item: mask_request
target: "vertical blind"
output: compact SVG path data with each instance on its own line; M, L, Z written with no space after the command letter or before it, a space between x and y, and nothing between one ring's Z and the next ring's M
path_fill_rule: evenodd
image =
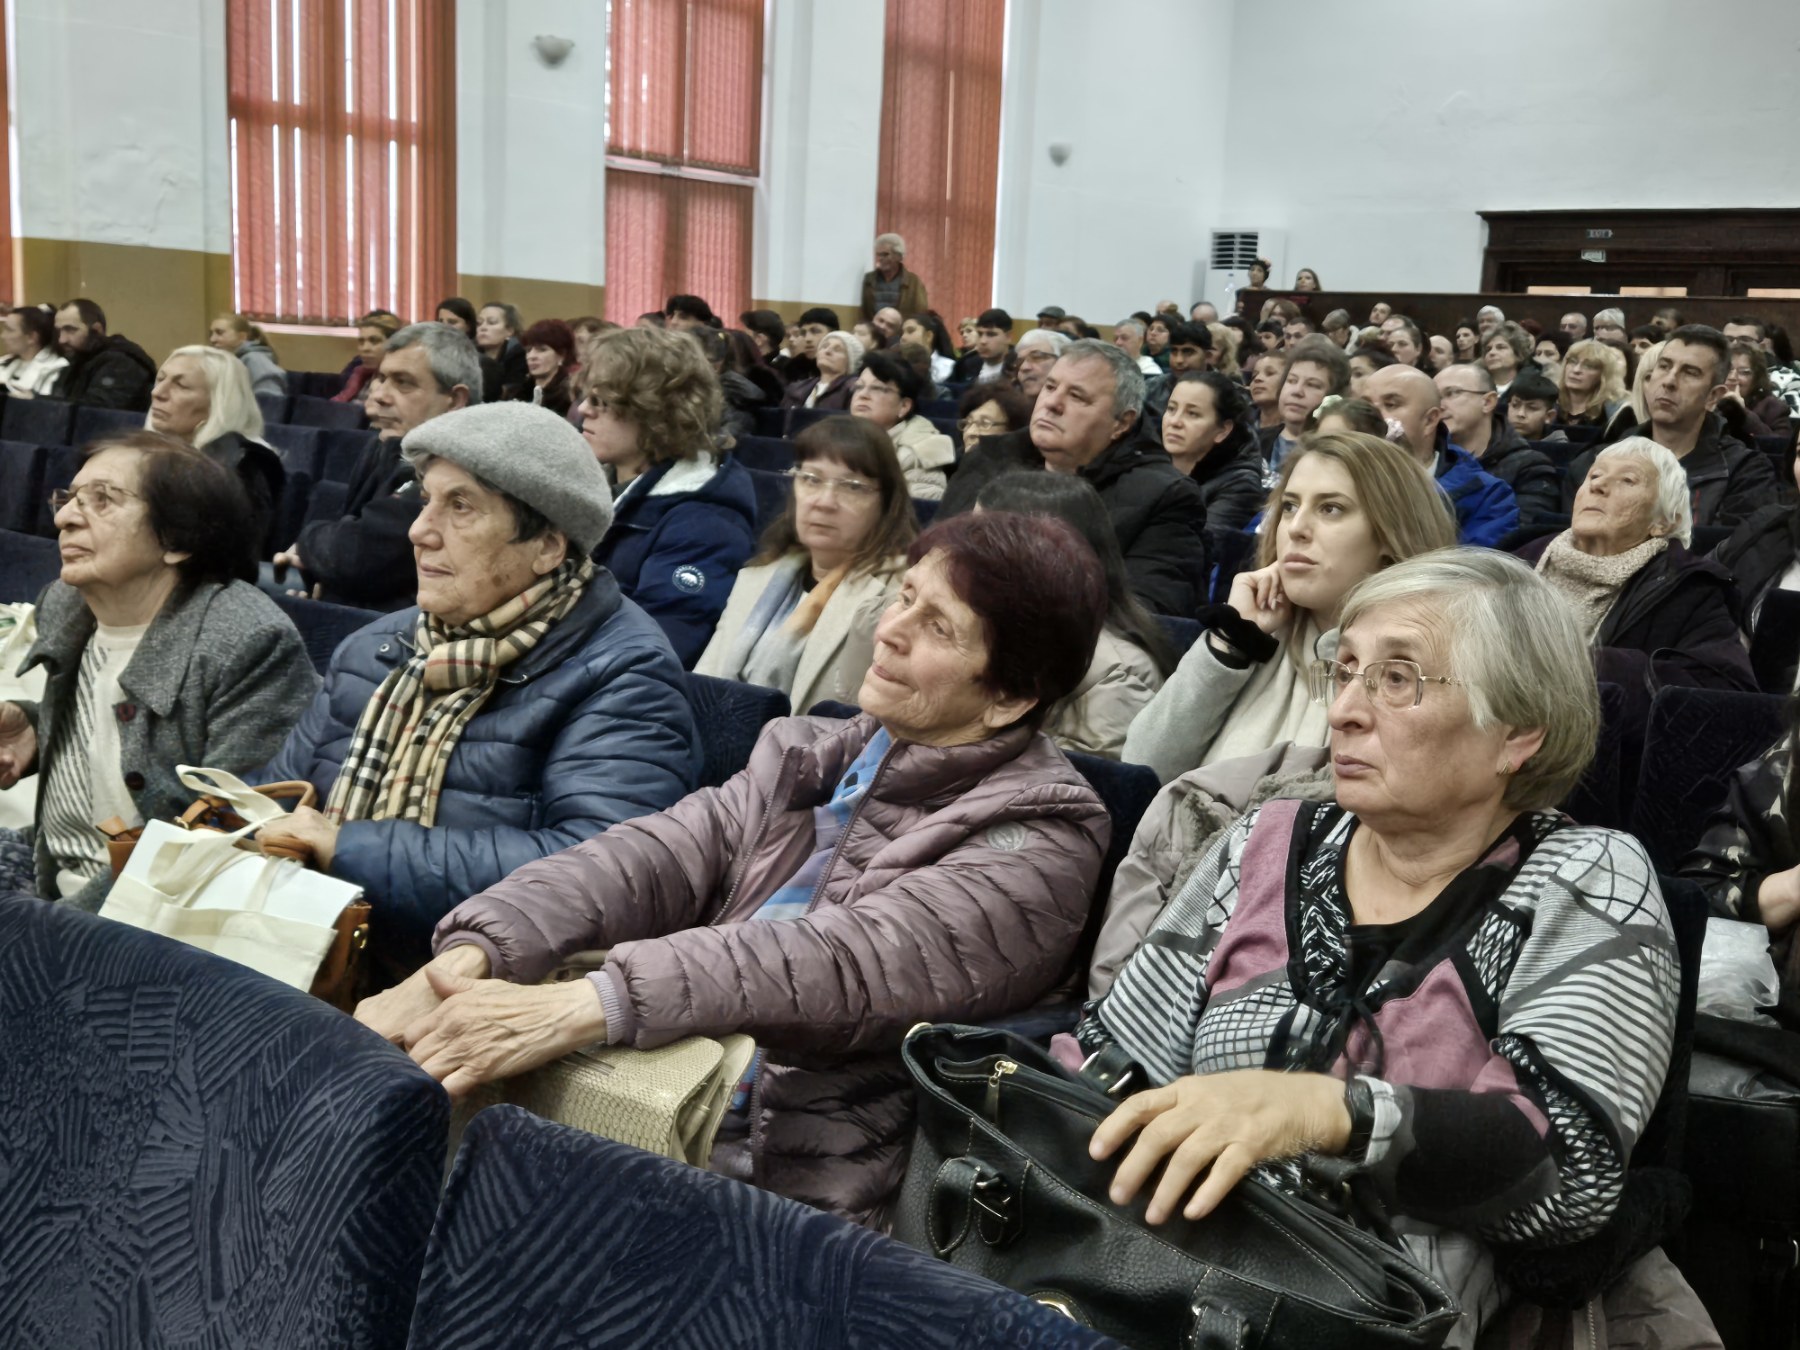
M228 0L227 25L230 133L232 160L234 302L238 311L266 320L342 325L372 309L388 309L405 319L426 317L455 284L455 80L454 7L439 0Z
M724 317L749 307L755 178L760 168L763 0L614 0L611 17L606 232L606 305L611 319L628 324L675 293L700 294Z
M992 301L1005 6L959 0L887 0L876 229L900 233L908 246L904 264L926 284L931 304L953 329L960 318L988 308Z
M24 303L22 298L15 296L14 241L12 225L10 181L10 126L0 129L0 294L6 304L19 305ZM11 4L0 4L0 111L10 115L9 60L6 32L6 13ZM51 303L61 303L59 298Z

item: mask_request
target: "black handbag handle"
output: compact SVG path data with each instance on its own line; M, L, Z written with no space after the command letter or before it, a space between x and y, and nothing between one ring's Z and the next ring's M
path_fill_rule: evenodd
M965 1155L944 1159L933 1182L929 1219L930 1235L934 1250L941 1259L946 1259L972 1235L991 1248L1002 1248L1018 1236L1023 1224L1018 1190L996 1166L978 1158Z
M1260 1339L1249 1322L1238 1313L1202 1296L1192 1306L1192 1318L1185 1350L1253 1350Z

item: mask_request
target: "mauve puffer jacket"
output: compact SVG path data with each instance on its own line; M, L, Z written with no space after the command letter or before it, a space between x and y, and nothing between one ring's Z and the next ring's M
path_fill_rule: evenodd
M750 1033L766 1055L751 1111L750 1159L757 1184L860 1221L880 1222L903 1173L913 1120L912 1092L895 1052L907 1029L920 1021L981 1021L1029 1006L1065 974L1088 911L1111 826L1105 807L1049 739L1018 727L977 744L941 748L902 743L889 751L842 838L805 918L751 921L760 905L796 873L815 845L814 814L878 729L867 715L846 722L820 718L784 718L765 727L746 771L657 815L641 817L520 870L449 914L436 932L436 948L472 941L488 952L494 975L522 982L538 981L576 950L611 948L599 979L611 982L609 1039L649 1049L688 1034Z
M426 960L431 930L451 908L524 864L567 847L629 817L664 809L681 799L700 780L701 748L680 667L662 630L600 570L574 609L501 678L500 686L465 728L448 760L434 826L399 820L357 821L342 826L330 873L363 886L372 904L372 946L391 974L400 974ZM341 768L357 721L381 682L410 655L418 609L386 616L345 639L334 655L322 689L258 781L303 780L313 783L323 805Z

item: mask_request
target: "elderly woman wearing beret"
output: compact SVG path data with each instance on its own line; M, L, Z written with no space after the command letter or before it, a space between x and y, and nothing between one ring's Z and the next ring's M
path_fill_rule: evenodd
M401 449L418 474L422 508L410 531L417 571L418 606L376 621L340 645L321 690L263 777L313 782L325 803L323 811L301 808L261 833L309 845L322 869L363 887L374 908L371 938L389 974L407 972L425 958L430 931L451 908L522 866L634 816L667 808L696 786L702 757L678 662L660 628L589 557L611 520L610 494L601 469L578 431L546 409L509 401L447 413L408 432Z
M1068 971L1110 830L1103 804L1039 727L1048 710L1082 681L1107 612L1106 584L1095 555L1064 521L985 512L941 523L913 542L897 596L881 618L854 720L793 717L766 726L746 770L727 783L533 864L451 912L436 931L437 958L416 978L360 1006L357 1017L401 1044L455 1095L600 1041L653 1049L689 1034L749 1033L762 1050L752 1093L725 1125L713 1167L852 1218L878 1221L904 1174L913 1098L896 1052L906 1029L923 1020L980 1021L1031 1005ZM604 966L585 980L536 983L575 951L609 948Z

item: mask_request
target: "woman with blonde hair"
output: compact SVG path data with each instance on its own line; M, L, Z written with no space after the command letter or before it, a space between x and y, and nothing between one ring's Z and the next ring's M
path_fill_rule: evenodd
M1242 371L1239 357L1242 337L1239 331L1220 322L1213 322L1205 325L1212 339L1214 359L1213 369L1230 378L1237 379Z
M722 430L724 403L720 381L699 344L680 331L634 328L602 335L592 343L583 376L582 433L614 486L614 519L594 558L613 573L623 591L662 625L684 666L691 666L703 651L724 608L736 574L755 548L756 495L749 472L727 453L732 441Z
M270 557L281 544L272 534L279 521L286 472L279 454L263 440L264 418L255 397L247 368L228 351L212 346L189 345L175 349L158 369L144 426L182 440L233 472L241 481L252 508L252 531L262 558Z
M1556 421L1559 425L1597 426L1612 434L1614 419L1628 409L1625 356L1615 347L1592 338L1572 343L1566 352L1557 382L1559 393ZM1636 419L1616 429L1636 424Z
M262 329L240 314L226 313L215 318L210 326L208 342L211 346L235 355L249 371L254 395L282 398L288 391L287 374L279 364Z
M1457 542L1455 522L1441 491L1407 453L1371 435L1308 435L1285 457L1266 506L1255 568L1236 576L1226 605L1213 606L1203 617L1206 630L1129 730L1122 758L1151 766L1165 783L1199 766L1263 751L1285 742L1318 747L1327 739L1324 712L1311 698L1305 671L1314 659L1331 659L1336 652L1338 612L1352 586L1395 562Z

